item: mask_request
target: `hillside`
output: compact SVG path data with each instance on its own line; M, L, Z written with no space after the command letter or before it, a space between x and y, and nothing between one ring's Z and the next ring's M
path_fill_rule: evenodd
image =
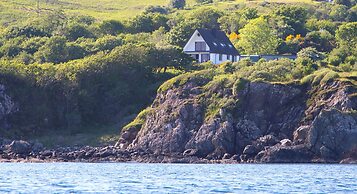
M121 20L130 18L142 13L147 6L167 6L169 1L167 0L157 0L153 1L147 0L103 0L99 1L93 0L40 0L40 13L50 12L56 10L62 10L66 13L72 15L86 15L91 16L99 20L103 20L114 19ZM0 23L17 22L22 22L26 19L30 18L37 17L37 0L4 0L0 2ZM221 9L230 9L235 6L255 5L263 1L251 1L237 0L235 1L230 1L216 2L213 4L203 5L207 7L215 7ZM313 1L307 0L302 1L290 0L273 0L268 2L289 3L310 3ZM193 0L187 0L187 10L195 9L203 6L198 4Z
M317 92L327 93L334 88L333 82L342 88L347 80L355 86L357 31L357 6L355 0L337 1L333 4L324 2L298 1L217 1L211 3L188 1L186 6L164 7L169 1L128 1L120 0L86 1L82 0L40 1L40 15L36 11L36 1L24 0L5 0L0 2L0 132L2 138L27 140L43 143L46 147L76 146L93 146L114 145L127 130L150 132L152 127L142 127L147 120L145 115L157 109L167 110L160 103L171 99L159 96L168 91L186 94L185 86L189 88L188 95L192 92L199 92L193 96L184 96L184 102L199 101L192 104L203 107L204 120L215 119L223 106L230 105L236 109L236 94L243 86L240 80L245 80L254 85L258 82L266 82L269 86L257 84L257 87L277 87L283 85L289 88L298 89L303 93L316 92L306 88L309 83L321 81L326 84L326 88ZM253 63L248 59L235 63L225 63L215 66L209 63L198 64L188 55L182 52L182 48L196 28L219 29L226 33L240 54L298 55L296 60L260 61ZM298 107L304 113L316 101L305 96L297 98L289 108ZM284 137L290 139L292 132L305 118L312 119L317 116L307 114L291 125ZM226 96L222 99L214 88L221 89ZM168 125L165 121L149 118L150 121ZM128 144L138 136L129 133ZM203 84L201 88L191 88L191 80L193 84ZM165 119L172 120L178 119L176 113ZM239 116L234 119L234 125L238 123ZM202 126L210 124L205 121L201 121ZM284 136L275 135L280 141ZM262 115L268 121L270 117ZM283 109L280 114L289 110ZM355 93L347 93L353 97ZM309 104L305 108L302 104Z

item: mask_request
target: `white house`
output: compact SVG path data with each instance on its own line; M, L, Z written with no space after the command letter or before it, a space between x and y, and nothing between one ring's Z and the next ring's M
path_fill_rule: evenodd
M238 52L224 32L219 30L210 29L197 29L193 34L185 46L183 51L191 56L199 62L205 62L210 61L215 64L219 64L226 61L230 61L235 62L239 61L240 56Z

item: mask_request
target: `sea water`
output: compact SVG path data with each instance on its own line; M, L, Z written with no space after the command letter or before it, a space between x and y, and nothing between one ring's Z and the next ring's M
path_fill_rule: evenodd
M0 167L0 193L8 192L19 193L86 193L90 192L103 193L259 193L357 193L357 165L332 165L310 164L216 164L149 164L127 163L46 163L42 164L20 163L2 163Z

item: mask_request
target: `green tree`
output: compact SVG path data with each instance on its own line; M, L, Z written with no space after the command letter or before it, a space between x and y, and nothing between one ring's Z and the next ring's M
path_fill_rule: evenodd
M170 44L176 45L181 47L185 47L184 46L192 34L193 34L194 30L200 27L201 27L197 22L193 21L189 21L185 22L181 22L175 26L169 31L168 36L168 40Z
M289 25L294 29L296 34L300 34L304 35L306 32L304 25L306 21L308 12L306 8L299 6L280 6L274 13L275 13L275 15L279 16L283 19L285 23Z
M322 20L314 18L312 18L307 20L305 25L306 27L309 31L313 31L326 30L333 35L334 35L336 30L337 30L338 24L332 21L328 20Z
M170 0L169 7L178 9L182 9L184 8L186 4L186 0Z
M347 19L348 22L357 22L357 5L355 5L355 6L349 9Z
M328 31L324 30L319 30L321 31L316 31L310 32L306 35L305 40L305 47L313 47L317 49L318 51L323 52L330 52L335 46L335 40L334 36L329 33Z
M244 28L240 30L240 39L238 43L239 46L243 49L246 54L275 54L279 43L278 38L275 31L270 27L266 19L262 17L258 18L250 21Z
M337 5L333 6L330 13L330 17L335 21L345 21L347 19L348 13L348 7L344 5Z
M68 57L68 50L65 37L61 36L53 36L41 47L39 48L38 52L35 53L35 57L38 61L42 63L46 62L59 63L67 61Z
M350 0L334 0L335 5L336 4L343 5L349 7L353 4L352 3Z
M130 21L129 20L129 25L128 27L130 32L134 33L147 32L152 32L162 27L168 28L167 23L168 19L167 16L163 15L163 14L154 13L152 14L142 14L137 16Z
M103 21L99 26L99 29L101 33L111 35L116 35L124 31L124 26L120 21L114 20L105 20L107 21Z
M88 29L87 30L87 26L81 24L75 23L73 24L71 24L64 29L63 35L67 37L68 40L73 41L77 40L77 39L82 37L85 38L89 38L94 37L93 33Z
M356 51L357 45L357 22L350 22L352 23L347 23L340 26L336 33L336 38L340 46L341 45L345 45L351 49L355 49Z

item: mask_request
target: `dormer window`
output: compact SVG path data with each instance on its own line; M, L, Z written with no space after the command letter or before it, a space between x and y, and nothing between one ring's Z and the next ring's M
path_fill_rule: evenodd
M213 45L216 46L217 46L217 43L213 42Z

